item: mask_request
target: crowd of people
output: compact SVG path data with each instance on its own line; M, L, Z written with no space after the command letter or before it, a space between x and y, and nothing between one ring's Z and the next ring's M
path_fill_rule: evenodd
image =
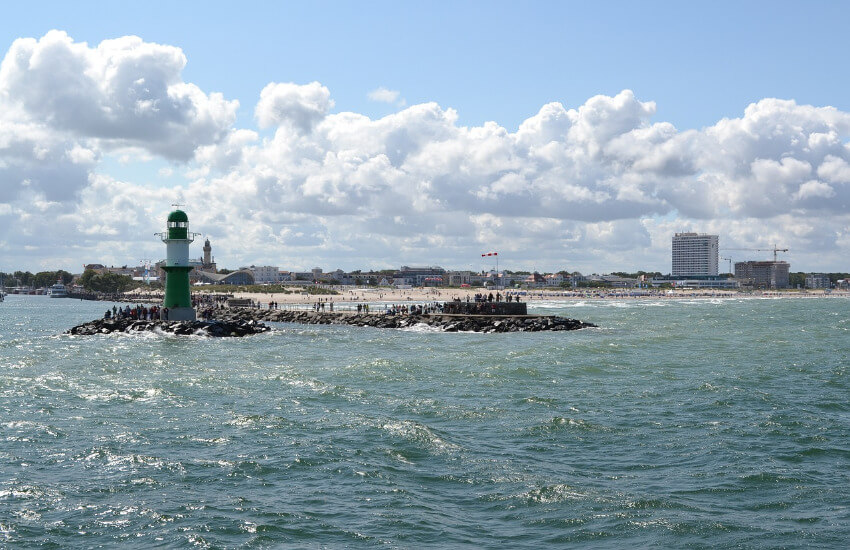
M154 305L149 307L138 304L134 306L127 305L123 308L114 305L111 309L107 309L104 315L104 319L113 319L118 320L122 319L143 320L153 320L163 318L167 318L167 308L163 309Z
M441 313L443 310L443 304L436 302L424 305L419 304L403 305L386 305L385 314L390 315L419 315L437 313Z
M473 297L473 301L477 303L485 302L490 303L494 302L498 303L504 301L509 303L514 301L519 303L521 300L519 296L509 292L504 295L498 292L494 295L491 291L489 294L481 293L476 293ZM452 301L461 301L461 298L455 297ZM469 302L470 300L468 294L465 301Z
M209 307L217 309L224 308L226 305L228 299L232 297L232 295L220 294L212 294L205 293L201 294L192 294L192 304L194 308L205 307Z
M429 303L411 304L379 304L362 303L341 305L343 312L356 310L358 314L368 314L378 306L377 314L394 315L414 315L437 314L446 312L459 313L455 309L441 302L434 301ZM104 314L104 319L168 320L168 309L157 306L128 305L124 307L114 306ZM192 304L196 311L199 319L207 321L214 319L216 310L235 307L227 301L233 299L232 295L200 293L192 295ZM498 292L478 293L471 298L468 294L465 298L468 310L473 301L481 306L503 302L520 302L520 297L509 292ZM271 310L298 308L298 305L284 303L282 307L277 301L272 299L265 303L254 299L239 299L248 303L235 306L255 309L267 308ZM334 298L319 298L308 307L318 313L335 312ZM462 302L461 297L454 297L448 304Z

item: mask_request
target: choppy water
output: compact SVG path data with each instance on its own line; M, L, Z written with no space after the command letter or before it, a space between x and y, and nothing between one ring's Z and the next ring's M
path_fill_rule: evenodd
M327 326L279 325L276 333L243 339L180 338L154 335L86 337L61 336L63 330L101 315L106 304L11 296L0 307L0 546L64 548L121 547L492 547L529 548L568 543L591 548L658 547L843 547L850 538L850 411L848 384L850 301L843 299L782 299L541 303L534 308L598 323L603 328L574 332L482 335Z

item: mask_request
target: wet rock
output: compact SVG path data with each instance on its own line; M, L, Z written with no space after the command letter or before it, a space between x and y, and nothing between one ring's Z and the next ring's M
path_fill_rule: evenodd
M213 313L216 318L223 321L262 321L285 322L305 324L331 324L383 328L408 328L422 323L446 332L466 331L471 332L524 332L576 330L596 326L578 320L553 316L503 316L443 314L417 315L394 315L336 312L293 311L245 309L218 309Z
M76 326L67 331L66 334L81 335L108 334L117 332L130 333L134 332L155 331L178 335L201 335L215 337L238 337L266 332L272 329L267 326L254 320L248 321L243 320L189 321L133 320L129 319L115 320L106 320L100 319Z
M596 326L592 324L563 317L526 315L522 316L452 315L437 314L423 315L385 315L381 314L302 311L290 311L255 309L219 309L214 311L214 316L221 321L268 321L317 325L347 325L363 327L390 328L408 328L422 323L446 332L534 332L546 330L575 330Z

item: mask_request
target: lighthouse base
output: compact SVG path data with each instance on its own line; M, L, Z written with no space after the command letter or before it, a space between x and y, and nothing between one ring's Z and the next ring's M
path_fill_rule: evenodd
M167 317L163 307L162 314L162 320L177 321L192 321L196 320L196 313L193 307L175 307L173 308L168 308Z

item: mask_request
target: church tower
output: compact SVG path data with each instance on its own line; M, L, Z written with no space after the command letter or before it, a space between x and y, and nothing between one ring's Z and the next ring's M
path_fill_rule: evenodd
M205 268L211 265L212 262L211 257L211 247L209 239L207 238L203 247L203 265Z

